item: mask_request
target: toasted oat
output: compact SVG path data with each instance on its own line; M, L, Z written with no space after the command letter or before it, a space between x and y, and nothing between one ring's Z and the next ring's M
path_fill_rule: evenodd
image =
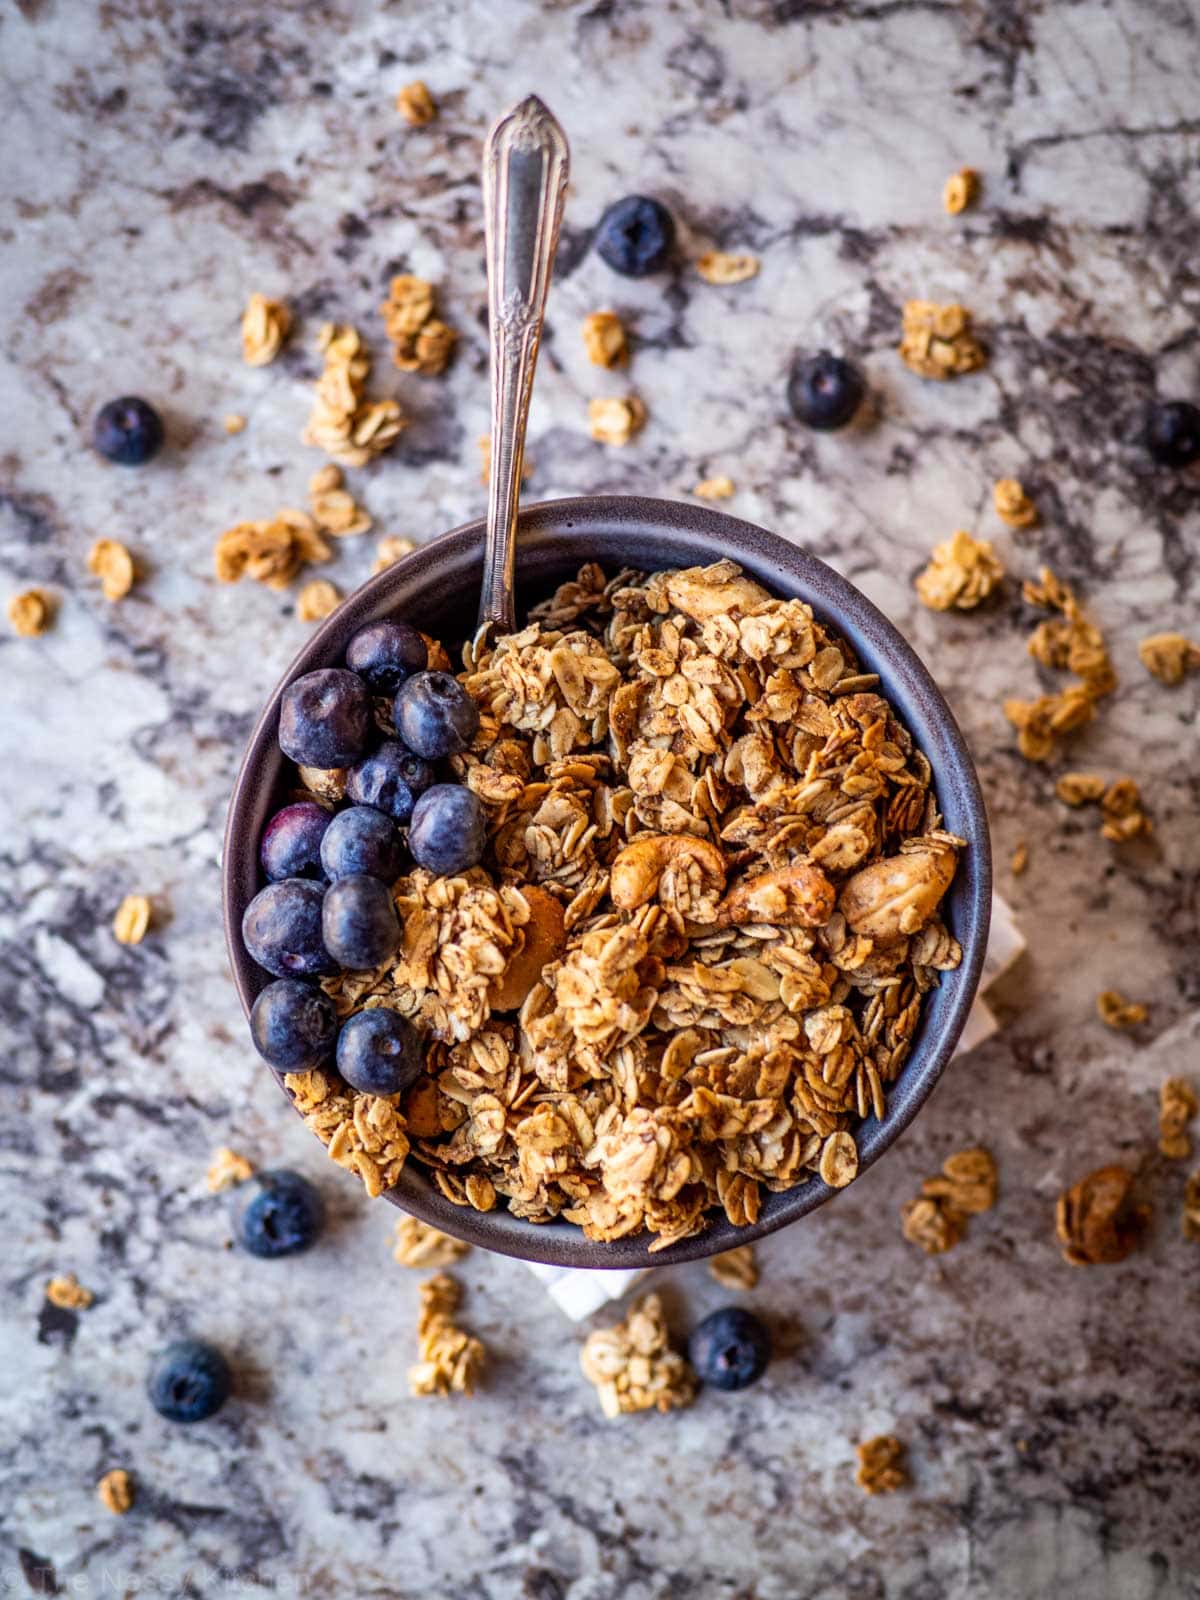
M1132 1201L1134 1174L1122 1166L1112 1165L1095 1171L1059 1195L1056 1210L1056 1229L1065 1260L1072 1265L1110 1264L1123 1260L1137 1247L1149 1213L1147 1208L1135 1206Z
M121 1468L115 1468L103 1475L97 1484L97 1495L106 1508L114 1514L123 1515L131 1509L135 1495L134 1481L129 1472Z
M643 427L646 419L645 407L637 395L631 394L624 397L597 398L590 401L588 411L591 437L596 441L615 446L624 446Z
M1165 632L1146 637L1138 643L1138 658L1149 673L1163 683L1170 686L1178 685L1190 671L1200 668L1200 647L1179 633Z
M1145 812L1138 785L1130 776L1115 780L1107 786L1100 800L1103 822L1100 830L1103 837L1116 844L1151 835L1154 829L1151 819Z
M396 108L410 126L425 126L437 117L437 107L426 84L418 78L405 86L399 92L396 99Z
M324 358L324 370L317 384L315 401L301 442L318 448L343 465L359 468L390 447L406 424L397 401L389 399L370 403L363 394L372 362L354 326L326 324L319 331L317 345Z
M856 1483L870 1495L899 1490L910 1486L911 1481L906 1462L907 1446L894 1436L884 1435L867 1440L856 1447L858 1462L855 1478Z
M291 313L283 302L269 299L256 292L251 296L243 315L241 327L243 358L246 364L257 367L269 364L276 358L291 328Z
M706 282L716 285L735 285L751 279L757 275L760 269L760 258L749 253L733 254L716 251L710 251L700 256L696 263L699 274Z
M691 492L698 498L711 501L721 501L732 497L735 492L734 481L726 475L722 475L702 480L695 485Z
M1064 774L1056 781L1055 790L1057 797L1067 805L1076 808L1086 804L1099 803L1107 787L1107 782L1102 776L1080 772L1069 772Z
M152 918L152 903L146 895L130 894L124 897L114 916L112 927L114 937L122 945L139 945L149 929Z
M481 1375L486 1359L486 1352L480 1340L459 1328L453 1320L461 1297L459 1285L448 1274L439 1273L420 1286L421 1311L418 1323L419 1361L408 1372L410 1391L414 1396L448 1396L453 1393L472 1394Z
M94 1297L91 1291L79 1284L74 1273L56 1276L49 1280L45 1287L45 1298L53 1305L60 1309L73 1310L81 1310L92 1306Z
M953 1248L964 1236L967 1224L967 1217L942 1201L920 1197L908 1201L901 1209L903 1238L917 1245L928 1254L941 1254Z
M1038 518L1037 507L1016 478L1005 478L996 481L993 490L994 509L1002 521L1013 527L1023 529L1036 525Z
M944 208L948 214L958 215L974 202L979 192L979 175L975 169L964 167L949 177L945 183L943 193Z
M396 1222L393 1256L400 1265L424 1270L451 1265L469 1253L471 1246L411 1216L404 1216Z
M1014 848L1010 862L1010 871L1014 877L1023 875L1029 864L1029 850L1026 840L1020 840Z
M585 1377L595 1386L604 1416L612 1421L619 1416L652 1409L664 1412L690 1405L695 1400L696 1382L692 1369L684 1357L672 1349L659 1297L652 1293L634 1302L625 1320L609 1328L592 1331L580 1351L580 1364Z
M971 332L971 315L965 308L957 304L940 305L914 299L904 304L902 339L899 349L900 357L908 367L922 377L943 380L975 371L986 365L986 353Z
M384 570L416 549L416 542L410 538L397 536L385 536L379 540L376 546L376 555L371 571L375 574Z
M840 1188L848 1185L858 1174L858 1153L853 1135L845 1131L833 1132L824 1142L818 1169L821 1179L832 1188Z
M230 1147L222 1146L217 1149L212 1158L206 1176L207 1189L214 1194L246 1182L252 1177L254 1169L249 1160L233 1151Z
M393 361L401 370L432 376L440 374L447 366L457 338L456 332L434 315L436 298L433 284L412 275L403 274L392 277L388 298L379 309L393 347Z
M307 582L298 593L295 607L297 619L302 622L312 622L324 619L334 611L340 602L341 596L336 586L329 580L321 579Z
M990 542L975 539L963 530L957 530L948 541L934 547L929 564L916 578L914 586L921 602L933 610L973 609L989 597L1003 578L1005 571Z
M582 337L589 360L595 365L609 369L624 365L628 359L628 347L625 329L619 317L612 311L602 310L588 314L582 325Z
M7 615L14 633L20 637L36 637L45 632L53 619L54 603L47 591L35 587L13 596L8 602Z
M229 413L224 416L222 425L226 434L231 436L239 434L244 430L247 424L245 416L237 413Z
M1192 1242L1200 1241L1200 1168L1189 1176L1185 1186L1181 1219L1181 1230L1185 1239Z
M1071 588L1056 577L1049 568L1042 568L1038 582L1027 581L1022 588L1025 601L1060 612L1061 616L1039 624L1028 642L1029 653L1045 667L1074 672L1082 681L1033 701L1011 699L1004 702L1004 714L1018 731L1018 750L1028 761L1043 762L1053 755L1060 739L1088 724L1094 718L1098 701L1112 693L1118 682L1100 630L1086 618Z
M944 1253L965 1237L969 1216L981 1214L996 1204L997 1170L993 1156L983 1147L971 1147L950 1155L943 1164L941 1176L923 1180L920 1196L908 1202L902 1209L902 1231L906 1239L917 1244L928 1254Z
M336 537L354 535L369 531L373 523L368 513L356 503L352 494L345 489L343 472L335 463L329 463L311 477L309 485L310 501L313 517L322 531Z
M1097 1010L1101 1020L1109 1027L1118 1030L1134 1028L1145 1022L1148 1017L1148 1009L1144 1003L1127 1001L1118 991L1106 989L1097 996Z
M492 461L492 444L490 434L485 434L478 437L477 446L480 453L481 463L480 481L485 485L490 481ZM533 470L533 463L527 457L523 457L521 467L521 479L523 483L531 477Z
M753 1246L746 1244L709 1258L708 1264L709 1272L718 1284L732 1290L752 1290L759 1282L759 1270Z
M135 576L134 561L127 547L118 541L107 539L100 539L94 542L87 560L88 571L101 579L102 593L107 600L114 602L126 596L132 587Z
M222 534L214 548L214 569L219 582L232 583L249 577L275 590L286 588L306 563L324 562L332 557L332 549L312 517L300 510L284 507L271 520L239 523Z
M1191 1154L1191 1142L1187 1132L1188 1125L1195 1117L1200 1106L1193 1088L1187 1080L1177 1077L1170 1077L1164 1081L1160 1089L1159 1134L1159 1151L1169 1159L1187 1159Z

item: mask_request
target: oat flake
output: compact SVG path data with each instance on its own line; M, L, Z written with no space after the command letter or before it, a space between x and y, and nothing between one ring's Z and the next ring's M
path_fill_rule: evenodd
M152 916L152 903L146 895L130 894L123 899L114 917L113 924L113 934L119 944L126 945L138 945L148 932Z

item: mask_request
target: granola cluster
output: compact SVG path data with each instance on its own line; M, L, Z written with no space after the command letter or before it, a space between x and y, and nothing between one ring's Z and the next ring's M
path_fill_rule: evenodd
M957 530L948 541L934 547L929 563L916 579L914 584L918 597L925 606L937 611L974 609L991 595L1004 577L1003 566L989 541L975 539L964 530Z
M112 602L122 599L131 591L136 575L134 560L128 548L121 542L109 539L99 539L93 544L87 559L88 571L101 580L101 588L104 598Z
M1187 1080L1177 1077L1170 1077L1163 1082L1160 1089L1159 1126L1159 1151L1167 1159L1187 1160L1193 1151L1188 1129L1200 1108L1195 1091Z
M52 597L44 590L33 588L14 595L8 602L7 611L8 620L17 637L36 637L45 632L53 620L54 604Z
M487 1360L482 1342L459 1327L454 1320L461 1298L461 1287L447 1273L439 1273L420 1287L421 1308L418 1323L419 1362L408 1370L410 1392L415 1396L447 1396L457 1393L472 1395Z
M291 314L286 304L255 293L250 298L242 318L241 329L243 360L249 366L262 366L271 364L279 353L291 329Z
M448 1199L486 1211L503 1199L515 1215L538 1222L562 1216L599 1241L650 1230L657 1249L701 1231L717 1208L737 1226L756 1220L764 1195L819 1176L839 1187L857 1174L856 1123L886 1111L886 1091L906 1060L925 994L962 955L937 913L964 843L941 829L928 763L868 675L800 600L776 600L729 561L706 568L609 578L592 565L540 607L519 633L465 647L462 680L482 710L475 746L453 763L486 809L489 842L483 866L447 879L414 869L393 888L404 931L400 953L377 971L344 973L323 982L341 1015L384 1003L418 1022L428 1041L425 1073L397 1104L356 1096L321 1071L286 1079L315 1132L377 1192L397 1176L408 1143Z
M305 564L323 562L331 559L332 549L313 517L300 509L282 508L271 519L238 523L220 536L214 548L214 572L221 583L234 583L248 577L276 590L285 589Z
M403 371L429 376L441 375L450 360L457 338L455 330L435 315L436 296L433 284L412 275L404 274L392 277L388 298L379 308L388 337L392 343L394 364Z
M971 331L971 315L962 305L911 300L903 306L902 337L899 352L903 363L920 376L936 380L945 380L978 370L986 364L986 353Z
M1071 1265L1096 1265L1117 1263L1125 1259L1138 1245L1149 1215L1148 1208L1133 1204L1134 1173L1120 1165L1110 1165L1095 1171L1059 1195L1056 1210L1056 1229L1064 1258Z
M1093 804L1099 805L1102 819L1100 830L1101 836L1114 843L1123 843L1139 837L1149 837L1154 831L1153 822L1144 810L1139 787L1133 778L1127 776L1107 781L1102 775L1072 771L1062 775L1056 782L1055 792L1058 799L1074 809Z
M585 1377L594 1385L605 1417L613 1421L621 1415L654 1409L662 1413L691 1405L696 1395L696 1378L686 1358L672 1348L659 1296L652 1293L634 1303L626 1319L609 1328L593 1330L580 1350L580 1364Z
M984 1213L994 1207L997 1190L997 1170L993 1156L983 1147L972 1147L953 1154L943 1163L942 1174L923 1181L920 1194L902 1208L902 1230L905 1238L929 1254L939 1254L949 1250L965 1236L970 1216Z
M1073 673L1080 681L1031 701L1012 699L1004 702L1004 715L1018 731L1018 750L1030 762L1044 762L1053 757L1060 739L1093 721L1098 701L1114 692L1118 682L1101 632L1085 615L1072 589L1048 568L1042 568L1038 582L1027 581L1022 588L1025 601L1060 614L1039 624L1028 641L1028 652L1045 668Z
M361 467L389 448L406 424L396 400L367 401L364 391L371 368L371 357L354 326L323 324L316 343L325 361L302 443L319 448L344 466Z
M865 1441L856 1447L858 1462L855 1482L869 1495L892 1492L908 1487L911 1481L907 1465L907 1446L893 1435L882 1435Z

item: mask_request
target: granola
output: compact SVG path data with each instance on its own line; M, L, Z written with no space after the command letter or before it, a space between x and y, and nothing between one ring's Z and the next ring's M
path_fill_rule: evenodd
M945 211L952 215L960 214L973 203L979 193L979 175L975 169L964 167L949 177L945 183L943 193L943 203Z
M1026 840L1019 840L1014 849L1010 861L1010 871L1014 877L1023 875L1029 866L1029 849Z
M291 315L286 305L280 301L270 300L258 292L251 296L242 318L241 329L243 359L249 366L261 366L269 364L276 358L291 328Z
M1148 1019L1148 1009L1144 1003L1127 1001L1118 991L1106 989L1097 996L1097 1010L1102 1022L1116 1030L1130 1029L1141 1025Z
M44 589L32 588L12 596L8 603L7 610L8 620L15 634L20 637L37 637L46 631L53 619L54 605L51 597Z
M393 1257L402 1266L421 1269L448 1266L461 1259L471 1250L469 1245L412 1216L405 1216L395 1223Z
M214 549L214 569L219 582L233 583L248 577L276 590L286 588L306 563L324 562L332 558L332 549L312 517L300 510L284 507L270 520L238 523L220 536Z
M970 1216L984 1213L996 1203L997 1171L994 1159L984 1147L970 1147L952 1155L943 1162L942 1175L924 1180L920 1196L908 1202L902 1209L902 1231L907 1240L918 1245L928 1254L940 1254L950 1249L965 1236Z
M609 369L626 364L628 357L628 347L625 329L619 317L613 311L601 310L589 314L582 324L582 337L589 360L595 365Z
M101 587L104 598L112 602L122 599L129 593L135 579L135 568L132 556L126 546L118 541L109 539L98 539L93 545L87 559L88 571L101 579Z
M45 1285L45 1298L58 1309L79 1310L86 1309L92 1305L94 1297L91 1291L80 1284L73 1273L52 1277Z
M296 616L300 622L311 622L321 620L330 615L337 607L341 599L340 592L330 580L321 579L308 582L299 591L296 601Z
M1132 777L1124 777L1109 783L1100 799L1103 820L1100 831L1103 837L1114 843L1121 843L1140 837L1147 837L1153 833L1153 823L1144 810L1139 787Z
M425 126L437 117L437 107L427 86L422 80L415 80L402 88L397 95L396 108L410 126Z
M993 502L996 513L1009 526L1020 529L1025 529L1035 526L1038 520L1038 509L1018 480L1013 478L1006 478L995 481L993 491Z
M1186 1159L1191 1156L1192 1148L1187 1129L1200 1107L1194 1090L1187 1080L1174 1076L1164 1081L1160 1089L1159 1132L1159 1152L1169 1159Z
M1179 633L1165 632L1146 637L1138 643L1139 659L1147 671L1161 682L1169 686L1179 685L1189 672L1200 668L1200 647Z
M388 298L379 308L387 334L392 343L394 364L403 371L429 376L441 375L450 360L457 338L456 331L435 315L436 296L433 284L412 275L404 274L392 277Z
M856 1447L858 1461L855 1482L870 1495L907 1488L911 1481L906 1462L907 1446L893 1435L883 1435L867 1440Z
M1072 589L1044 567L1037 582L1027 581L1022 588L1025 602L1057 611L1060 615L1038 625L1028 643L1029 653L1044 667L1072 672L1082 681L1032 701L1009 699L1003 705L1004 716L1018 731L1018 750L1028 760L1041 763L1053 757L1060 739L1086 725L1095 717L1097 702L1113 692L1118 682L1101 631L1086 618Z
M957 304L939 305L933 302L914 300L904 303L902 337L898 352L905 364L920 376L937 380L945 380L980 369L986 364L986 352L971 332L971 315L965 308Z
M472 1395L486 1362L486 1352L481 1341L457 1326L453 1319L461 1298L461 1288L447 1273L439 1273L420 1287L421 1309L418 1322L419 1362L408 1370L410 1392L415 1396L448 1396L454 1393Z
M121 1468L115 1468L103 1475L97 1484L97 1495L108 1511L118 1515L123 1515L131 1509L134 1501L134 1482L129 1472Z
M224 416L222 425L226 434L232 436L239 434L244 430L247 424L245 416L237 413L229 413Z
M731 1249L708 1259L709 1272L716 1282L724 1287L735 1290L752 1290L759 1282L759 1270L753 1246L748 1244Z
M710 250L699 257L696 264L699 274L706 282L716 285L735 285L756 277L760 269L760 260L756 255L746 253L734 254Z
M152 903L146 895L131 894L124 897L114 916L112 927L115 939L122 945L136 945L140 943L149 929L152 917Z
M214 1153L206 1175L207 1189L214 1194L236 1186L249 1180L253 1174L253 1167L249 1160L226 1146L222 1146Z
M735 492L734 481L726 475L722 475L702 480L693 487L691 493L702 500L717 501L731 498Z
M1135 1174L1120 1165L1111 1165L1095 1171L1062 1193L1058 1198L1056 1210L1056 1229L1065 1260L1072 1265L1112 1264L1124 1260L1137 1246L1149 1214L1147 1208L1135 1206L1131 1200Z
M623 447L643 426L646 419L646 412L642 401L635 393L624 397L596 398L589 402L588 412L591 437L598 442Z
M312 515L322 531L336 537L355 535L371 530L372 521L368 513L357 504L352 494L344 487L344 475L337 463L328 463L310 477L309 490Z
M598 1329L590 1333L580 1351L580 1364L585 1377L595 1386L603 1413L611 1421L624 1414L656 1409L662 1413L691 1405L696 1395L696 1378L686 1358L672 1349L658 1294L650 1294L634 1302L626 1319L607 1329Z
M870 677L801 600L776 600L727 560L699 570L608 576L588 565L512 635L467 644L462 681L482 710L478 738L451 766L484 804L489 839L482 865L452 878L412 869L393 886L404 934L398 955L373 972L343 972L322 982L341 1016L383 1004L414 1020L427 1037L426 1072L398 1101L357 1096L327 1073L290 1074L285 1081L315 1132L378 1192L397 1178L408 1147L450 1201L543 1222L561 1216L601 1242L649 1230L653 1250L698 1233L717 1209L738 1227L756 1220L765 1192L787 1189L818 1174L841 1186L857 1171L856 1124L886 1113L886 1092L906 1060L925 995L962 955L937 913L964 843L942 830L928 763ZM336 774L304 778L321 798L337 800Z
M319 448L345 466L360 467L391 447L406 423L396 400L366 401L364 392L372 361L355 327L329 323L320 328L317 344L325 362L302 443Z
M957 530L948 541L934 547L929 564L916 578L914 586L921 602L936 611L974 609L991 595L1004 576L1004 569L989 541L975 539L964 530Z

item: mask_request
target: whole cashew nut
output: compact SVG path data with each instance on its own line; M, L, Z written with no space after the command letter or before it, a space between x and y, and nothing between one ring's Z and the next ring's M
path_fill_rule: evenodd
M749 923L819 927L827 923L834 910L836 890L820 868L811 863L801 862L788 867L763 873L738 885L723 901L718 920L723 924L743 925Z
M648 902L657 893L662 876L670 865L688 860L695 861L705 876L714 879L719 890L724 888L725 864L721 850L708 841L689 835L646 835L638 836L618 853L612 865L610 876L610 894L614 905L623 910L633 910Z
M925 848L878 860L852 876L843 886L838 904L852 931L874 941L877 946L891 945L919 931L929 922L953 878L957 863L955 850L947 848Z

